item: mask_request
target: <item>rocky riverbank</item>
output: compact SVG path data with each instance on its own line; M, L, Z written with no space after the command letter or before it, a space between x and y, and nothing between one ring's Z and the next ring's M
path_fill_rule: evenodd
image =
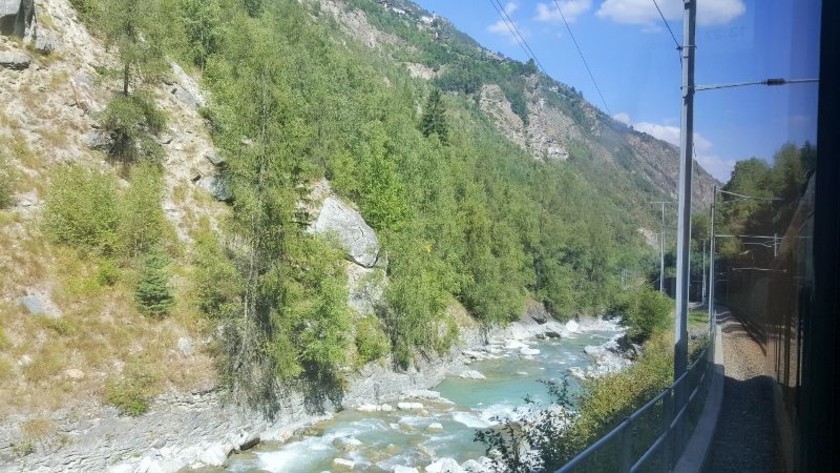
M166 394L157 398L147 413L136 418L121 416L114 407L98 405L52 412L43 417L56 431L37 444L22 444L20 434L25 418L6 418L0 427L0 472L44 472L105 471L130 473L175 472L184 467L221 466L232 452L247 449L261 441L286 439L301 429L329 416L338 409L381 404L401 400L407 392L427 389L440 383L448 375L477 376L468 369L470 361L493 356L502 348L518 348L523 356L531 356L523 340L535 337L559 337L582 328L575 322L564 324L527 316L505 328L483 333L476 328L462 330L461 344L442 357L426 360L404 372L396 372L388 365L370 364L351 376L339 407L327 399L318 406L300 392L291 392L282 397L279 412L271 419L260 412L239 408L226 401L225 394L220 388L202 392ZM584 325L600 321L587 321Z

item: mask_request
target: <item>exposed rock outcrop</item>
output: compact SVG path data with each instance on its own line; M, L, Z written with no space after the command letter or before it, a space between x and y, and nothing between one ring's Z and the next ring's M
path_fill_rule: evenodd
M19 71L27 69L31 63L31 59L27 54L20 52L0 52L0 67Z
M316 234L330 234L336 237L338 241L346 250L348 258L353 262L365 268L373 268L380 260L380 249L378 239L372 228L368 225L357 211L336 197L330 196L325 198L315 223L309 227L309 231Z
M0 0L0 34L8 36L17 36L23 38L31 24L34 14L34 0Z

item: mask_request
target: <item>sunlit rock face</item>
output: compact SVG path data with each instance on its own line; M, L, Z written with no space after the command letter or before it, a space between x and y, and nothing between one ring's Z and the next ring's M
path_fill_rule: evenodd
M0 34L8 36L15 36L22 37L25 35L27 28L31 25L34 12L34 4L33 0L0 0Z

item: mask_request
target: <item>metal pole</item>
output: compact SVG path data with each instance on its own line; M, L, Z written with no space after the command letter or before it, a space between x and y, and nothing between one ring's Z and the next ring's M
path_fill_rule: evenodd
M661 227L659 239L660 249L660 267L659 288L660 292L665 293L665 289L664 285L665 275L664 252L665 226L665 206L670 202L664 201L659 202L651 202L651 204L657 204L661 205Z
M709 287L708 306L708 313L710 324L714 324L714 318L715 314L714 309L714 296L716 279L715 268L715 216L716 206L717 186L714 186L713 196L713 200L710 211L711 215L710 222L711 220L710 239Z
M665 227L665 202L661 202L661 211L662 219L660 235L660 292L663 293L665 292L664 287L665 271L664 266L664 249Z
M701 295L701 305L706 302L706 289L707 285L706 272L706 251L707 253L706 241L704 238L702 241L702 272Z
M688 354L687 318L688 308L688 279L690 240L690 221L691 211L693 128L695 37L696 0L684 0L684 43L682 47L682 93L683 101L681 117L680 175L678 192L679 196L677 230L677 274L674 379L678 379L686 370ZM684 389L680 388L676 393L675 412L683 406L685 397Z

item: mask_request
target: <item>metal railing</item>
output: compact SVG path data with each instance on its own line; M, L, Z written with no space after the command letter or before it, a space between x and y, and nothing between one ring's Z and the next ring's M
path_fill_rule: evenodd
M625 473L648 472L670 472L685 449L690 435L699 418L714 370L714 348L715 338L713 332L706 347L686 372L671 385L624 420L608 433L577 455L555 473L590 473L613 472ZM684 405L675 410L675 394L681 389L690 393Z

